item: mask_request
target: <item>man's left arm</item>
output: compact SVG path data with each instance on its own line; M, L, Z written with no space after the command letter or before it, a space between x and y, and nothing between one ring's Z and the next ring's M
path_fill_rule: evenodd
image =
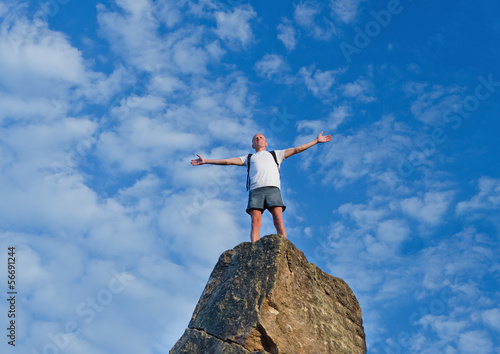
M287 158L295 154L302 152L319 143L324 143L328 142L332 140L332 136L328 135L324 136L322 131L316 139L312 141L293 148L289 148L285 150L284 158L286 159Z

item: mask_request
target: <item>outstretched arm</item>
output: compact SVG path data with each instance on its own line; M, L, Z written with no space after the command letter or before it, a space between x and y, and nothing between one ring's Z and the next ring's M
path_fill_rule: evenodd
M330 135L323 136L323 132L321 132L316 139L312 141L293 148L289 148L285 150L285 159L295 154L302 152L311 147L319 143L324 143L328 142L332 140L332 136Z
M212 160L206 159L197 154L198 158L199 159L195 159L191 160L191 164L194 166L207 164L222 165L243 165L243 163L239 157L226 159L216 159Z

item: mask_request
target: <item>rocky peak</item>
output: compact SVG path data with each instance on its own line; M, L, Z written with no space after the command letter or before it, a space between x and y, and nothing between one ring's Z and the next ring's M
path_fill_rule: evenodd
M172 349L169 354L187 353L211 354L284 353L293 354L366 353L366 346L360 306L351 289L343 280L327 274L313 264L309 263L303 253L296 248L291 242L277 235L269 235L254 243L246 242L222 254L212 273L197 305L187 329L183 335Z

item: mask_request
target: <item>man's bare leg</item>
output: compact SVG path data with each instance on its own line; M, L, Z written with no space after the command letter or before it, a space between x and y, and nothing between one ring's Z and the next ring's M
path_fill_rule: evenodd
M278 234L284 236L282 237L287 238L286 229L285 230L282 214L283 210L282 207L273 207L268 209L271 213L273 218L273 222L276 228Z
M250 209L251 223L251 241L254 242L258 241L260 238L260 234L262 215L262 211L261 211L257 209L252 209L251 211Z

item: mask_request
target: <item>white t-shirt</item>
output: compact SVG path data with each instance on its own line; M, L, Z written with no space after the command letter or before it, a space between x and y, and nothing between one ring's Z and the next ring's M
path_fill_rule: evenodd
M250 169L249 173L250 179L250 190L262 187L274 186L280 188L280 176L278 167L271 153L267 151L262 151L252 154L250 162ZM278 163L279 165L285 158L285 150L275 150ZM240 158L244 166L247 166L247 155L240 157Z

